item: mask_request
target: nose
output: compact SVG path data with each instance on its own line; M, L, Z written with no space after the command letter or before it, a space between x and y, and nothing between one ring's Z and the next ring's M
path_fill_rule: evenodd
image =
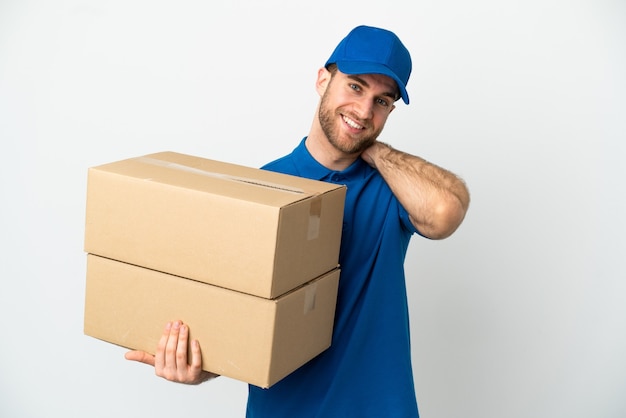
M361 119L371 119L373 116L373 111L374 103L372 99L368 97L363 97L355 102L354 110L357 116Z

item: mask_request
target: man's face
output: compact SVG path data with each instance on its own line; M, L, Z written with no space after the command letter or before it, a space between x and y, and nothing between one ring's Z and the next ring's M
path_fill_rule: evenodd
M387 76L375 74L355 75L348 75L337 71L333 77L329 80L320 102L319 119L323 131L331 144L338 150L346 154L359 154L373 143L379 135L383 128L388 116L395 107L394 102L397 96L397 88L395 82Z

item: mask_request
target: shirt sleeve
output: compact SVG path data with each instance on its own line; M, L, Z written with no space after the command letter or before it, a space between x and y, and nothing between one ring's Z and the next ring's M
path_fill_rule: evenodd
M427 237L420 232L413 224L411 221L408 213L402 205L398 201L399 215L400 219L402 223L404 229L412 235L416 233L421 236L427 238Z

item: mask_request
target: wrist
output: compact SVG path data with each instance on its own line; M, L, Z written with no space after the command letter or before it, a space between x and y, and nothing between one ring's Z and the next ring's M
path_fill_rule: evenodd
M374 168L377 168L378 162L386 155L392 150L391 146L382 142L376 141L362 153L362 157L368 164Z

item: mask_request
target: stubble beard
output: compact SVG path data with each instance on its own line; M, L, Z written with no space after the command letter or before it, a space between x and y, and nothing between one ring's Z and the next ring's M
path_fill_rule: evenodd
M336 123L337 117L342 117L339 113L332 110L328 104L327 90L322 97L320 104L320 108L318 116L321 128L331 145L336 149L346 154L358 155L373 144L381 131L376 131L369 135L365 135L356 137L344 135L345 139L341 141L339 129Z

